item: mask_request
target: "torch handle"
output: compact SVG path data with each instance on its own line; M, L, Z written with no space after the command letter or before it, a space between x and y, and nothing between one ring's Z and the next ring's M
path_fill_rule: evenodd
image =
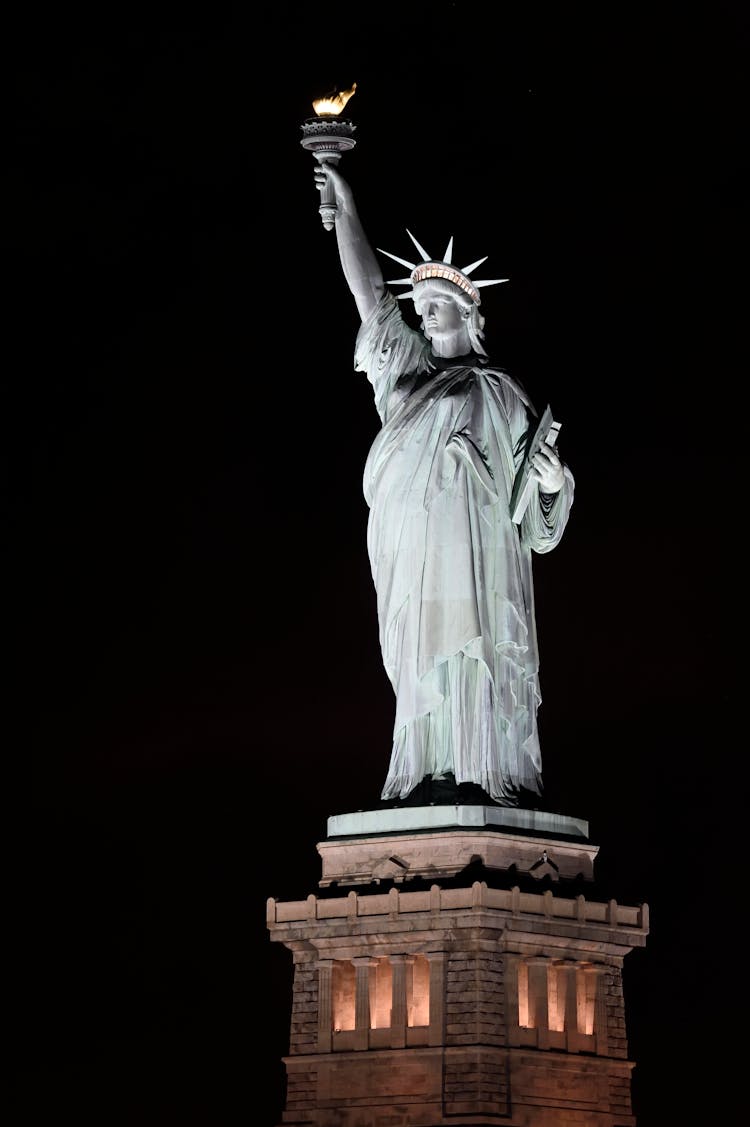
M354 137L356 126L346 119L324 115L306 121L302 125L303 136L301 142L302 147L311 153L319 164L338 165L342 153L353 149L356 144ZM321 199L319 210L324 228L331 231L334 227L337 213L336 194L334 187L326 183L321 191Z
M335 189L328 181L321 191L321 200L319 211L323 225L326 230L332 230L335 225L335 220L338 209L336 204ZM337 152L328 151L318 157L318 162L338 165L341 154Z

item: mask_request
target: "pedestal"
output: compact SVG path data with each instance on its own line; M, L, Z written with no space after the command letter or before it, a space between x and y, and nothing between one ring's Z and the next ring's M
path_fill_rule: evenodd
M269 935L294 953L294 982L284 1124L299 1127L432 1127L502 1123L514 1127L557 1127L562 1121L581 1127L633 1127L621 967L630 950L647 942L648 908L589 898L583 890L592 884L597 847L589 843L587 823L555 815L490 807L433 807L359 812L329 818L327 839L317 845L324 866L318 893L296 902L267 901Z

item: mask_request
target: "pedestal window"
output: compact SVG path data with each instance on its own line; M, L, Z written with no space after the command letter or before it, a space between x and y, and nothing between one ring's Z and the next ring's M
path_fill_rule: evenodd
M598 1004L597 985L600 970L592 964L553 960L545 957L518 958L516 979L517 995L517 1034L512 1039L514 1043L534 1045L541 1048L562 1048L571 1051L597 1051L597 1034L602 1045L606 1031L596 1027L601 1020L601 1008Z
M364 957L353 960L336 960L326 964L325 976L330 978L330 1029L333 1036L332 1048L342 1050L358 1047L376 1048L408 1043L413 1044L427 1043L431 1012L431 985L430 962L424 955L398 955L374 958ZM321 999L324 992L321 984Z

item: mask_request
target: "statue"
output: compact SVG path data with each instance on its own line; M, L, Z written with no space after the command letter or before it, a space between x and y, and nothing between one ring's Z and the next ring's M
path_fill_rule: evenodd
M573 500L574 479L554 447L545 441L527 466L536 485L520 524L511 519L509 500L538 416L523 388L501 369L490 366L485 350L479 288L497 282L473 280L469 275L484 259L460 270L452 264L452 238L443 260L433 260L407 231L423 259L417 265L382 251L411 270L408 277L387 284L358 217L351 188L334 164L322 162L315 167L316 187L335 199L335 227L342 268L362 321L355 344L354 366L370 380L382 426L369 451L364 472L364 491L369 508L368 551L376 593L382 659L396 697L392 753L381 799L389 805L476 801L508 806L534 806L543 788L536 712L541 704L531 554L548 552L561 541ZM388 285L406 284L421 322L421 332L408 326Z

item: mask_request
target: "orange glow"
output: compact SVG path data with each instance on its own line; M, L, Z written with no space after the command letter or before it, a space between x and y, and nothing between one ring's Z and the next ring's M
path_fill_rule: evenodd
M527 1028L533 1028L530 1017L529 996L529 971L528 964L521 960L518 964L518 1022L520 1027Z
M355 93L357 84L355 82L350 89L342 92L329 94L320 99L314 100L312 104L316 114L319 116L339 115L345 107L348 101Z

